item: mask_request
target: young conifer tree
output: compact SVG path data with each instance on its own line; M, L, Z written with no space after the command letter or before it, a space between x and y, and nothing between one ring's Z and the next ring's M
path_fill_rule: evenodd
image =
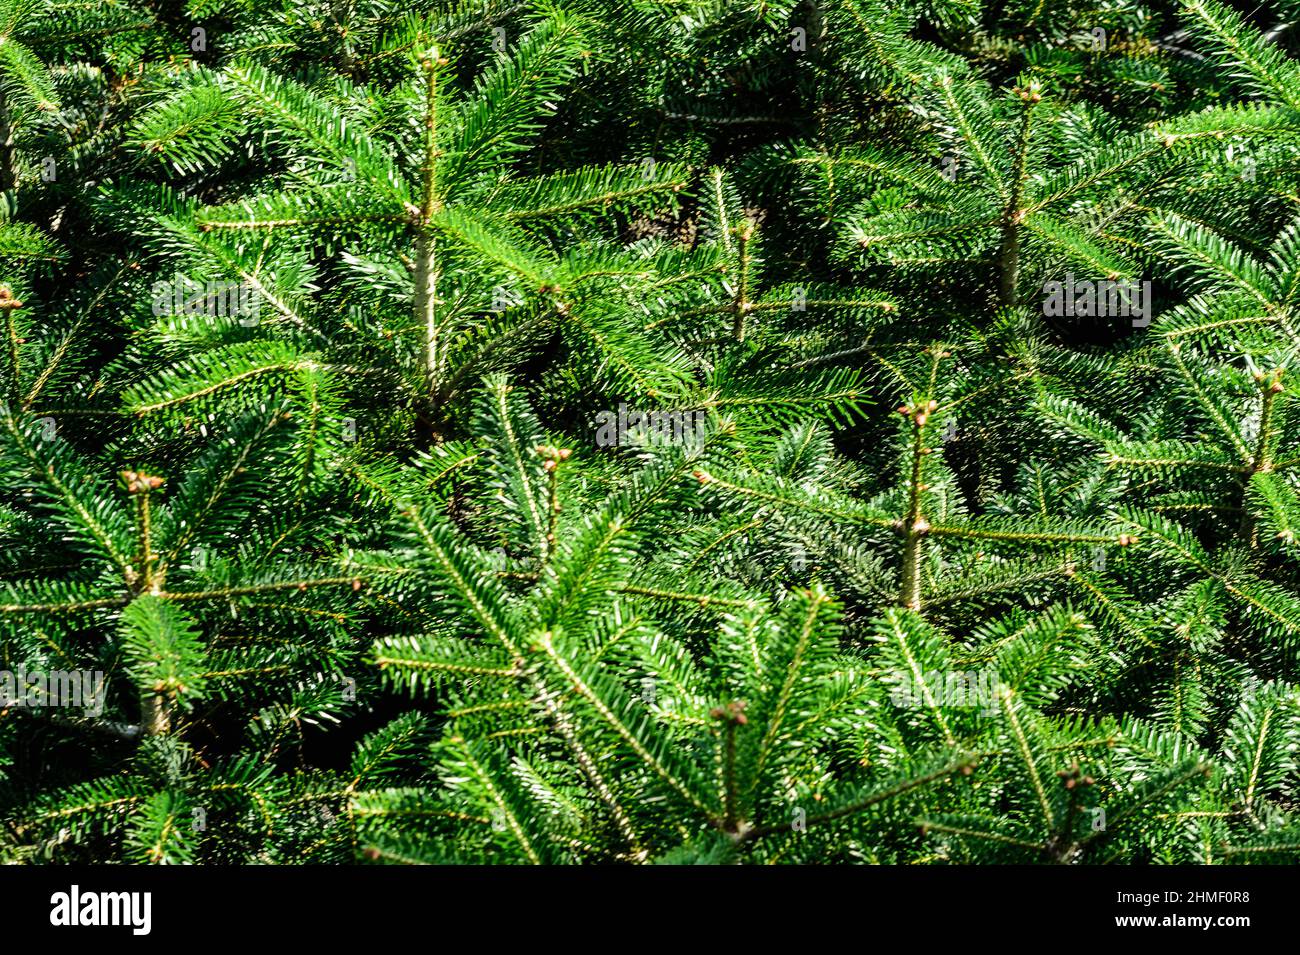
M194 0L187 5L5 0L0 18L0 856L13 863L1216 863L1296 861L1300 727L1300 443L1291 396L1298 352L1300 79L1286 4L1242 15L1218 0L1012 3L413 0L359 4Z

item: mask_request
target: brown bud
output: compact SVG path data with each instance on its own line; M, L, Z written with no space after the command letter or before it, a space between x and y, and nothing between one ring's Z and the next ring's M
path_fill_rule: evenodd
M748 720L744 713L746 706L745 701L732 701L721 707L715 707L709 712L712 718L722 720L728 720L738 725L746 725Z
M1036 104L1042 100L1041 92L1042 86L1037 80L1032 80L1024 87L1015 88L1015 92L1022 101L1031 105Z
M133 495L145 493L160 488L165 482L165 478L134 471L122 471L119 476L123 479L128 493Z

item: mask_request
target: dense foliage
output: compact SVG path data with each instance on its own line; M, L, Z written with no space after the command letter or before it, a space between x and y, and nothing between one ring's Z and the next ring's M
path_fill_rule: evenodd
M1234 11L1220 0L187 0L0 0L0 676L0 856L20 862L1278 862L1300 852L1300 433L1292 396L1300 337L1300 72L1293 0ZM32 674L72 674L95 691L77 707Z

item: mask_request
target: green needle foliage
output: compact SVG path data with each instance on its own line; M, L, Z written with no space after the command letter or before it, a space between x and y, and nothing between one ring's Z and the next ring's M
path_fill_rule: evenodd
M1285 863L1300 853L1300 427L1292 396L1300 355L1300 38L1293 5L1184 0L650 2L642 0L191 1L185 4L0 0L0 855L7 862L690 864L783 863Z

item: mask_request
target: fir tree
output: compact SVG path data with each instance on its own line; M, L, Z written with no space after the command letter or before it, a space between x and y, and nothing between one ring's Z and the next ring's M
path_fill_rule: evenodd
M1288 8L1241 13L1217 0L1019 3L432 1L355 4L196 0L185 6L0 2L0 693L0 855L18 863L1199 863L1295 861L1300 705L1300 443L1294 422L1300 83Z

